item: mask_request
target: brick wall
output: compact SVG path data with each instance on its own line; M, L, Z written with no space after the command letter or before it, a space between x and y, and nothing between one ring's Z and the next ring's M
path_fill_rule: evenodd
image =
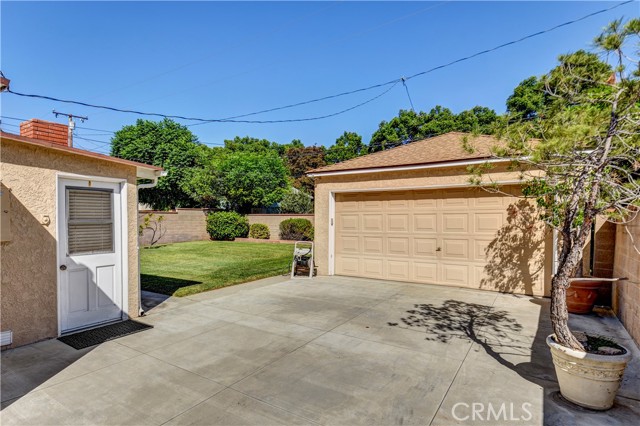
M247 216L250 224L259 223L264 224L268 226L270 230L270 239L279 239L279 226L282 221L287 219L294 218L303 218L308 220L314 225L314 214L251 214Z
M614 258L614 276L630 278L626 281L614 284L613 308L618 317L635 341L640 346L640 255L636 250L640 250L640 215L634 221L626 225L616 225L616 240ZM629 234L633 235L633 241Z
M67 125L36 119L32 119L20 123L20 135L26 137L47 141L66 146L68 145L68 127Z
M209 210L201 209L179 209L175 211L140 211L138 215L138 223L141 224L145 215L153 213L155 217L163 216L162 227L166 232L164 236L159 240L158 244L204 240L208 240L210 238L206 230L206 217ZM140 245L149 245L152 233L150 230L144 230L140 240Z

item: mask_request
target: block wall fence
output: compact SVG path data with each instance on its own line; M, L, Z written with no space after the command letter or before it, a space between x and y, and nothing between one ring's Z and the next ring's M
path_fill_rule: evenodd
M151 212L156 216L163 216L162 227L166 232L164 236L158 243L159 244L205 240L210 238L206 230L206 218L210 210L202 209L179 208L174 211L163 211L141 210L138 215L138 223L142 224L145 216ZM279 225L283 220L293 218L304 218L309 220L314 224L314 214L309 214L300 215L294 214L251 214L246 216L250 224L257 223L265 224L269 227L272 241L279 239ZM151 230L145 230L140 238L140 246L150 245L152 234Z
M616 236L613 273L615 277L628 277L627 281L616 283L613 290L613 307L616 314L636 343L640 346L640 253L636 250L640 250L640 214L631 223L624 225L616 225Z

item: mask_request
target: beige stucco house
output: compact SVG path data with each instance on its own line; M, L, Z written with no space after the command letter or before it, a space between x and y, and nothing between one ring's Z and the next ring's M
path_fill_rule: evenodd
M21 124L21 136L0 132L0 174L2 185L2 220L0 253L1 257L0 326L3 348L18 346L104 323L139 316L140 296L138 280L137 179L150 179L155 182L162 173L160 168L95 153L67 146L67 128L63 125L36 120Z
M543 224L534 220L534 206L519 197L521 184L519 172L510 171L508 162L492 156L491 149L499 143L495 138L453 132L313 170L309 173L315 180L315 232L318 273L322 275L341 275L456 286L540 295L549 295L552 271L553 237ZM470 183L469 166L491 162L494 167L483 176L484 182L500 184L500 193L490 192Z

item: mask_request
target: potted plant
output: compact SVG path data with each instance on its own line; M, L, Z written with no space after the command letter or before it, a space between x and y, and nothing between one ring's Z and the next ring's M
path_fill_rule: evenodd
M594 221L599 217L618 222L633 219L640 199L640 70L625 50L630 39L640 37L640 19L632 19L625 23L620 20L612 22L594 41L602 56L582 51L560 56L558 66L542 77L525 80L508 100L509 118L497 135L506 141L504 146L496 150L497 156L513 158L524 182L522 195L534 199L539 208L540 216L558 235L558 252L555 273L552 278L550 316L553 332L547 339L552 355L562 395L573 403L601 411L611 407L630 356L630 351L610 339L571 331L568 326L567 291L582 259L582 251ZM477 183L490 166L486 165L475 170Z

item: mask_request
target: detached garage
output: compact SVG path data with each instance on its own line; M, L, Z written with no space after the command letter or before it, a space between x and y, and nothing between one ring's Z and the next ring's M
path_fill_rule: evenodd
M552 238L543 225L535 220L535 211L531 204L519 198L521 181L517 172L509 171L507 161L492 159L491 148L499 142L490 136L474 136L453 132L314 170L309 174L316 179L315 201L316 256L319 274L352 276L455 286L540 295L548 294L551 272L551 254ZM489 192L469 183L468 166L488 162L495 163L493 169L484 178L486 182L499 183L500 193Z

